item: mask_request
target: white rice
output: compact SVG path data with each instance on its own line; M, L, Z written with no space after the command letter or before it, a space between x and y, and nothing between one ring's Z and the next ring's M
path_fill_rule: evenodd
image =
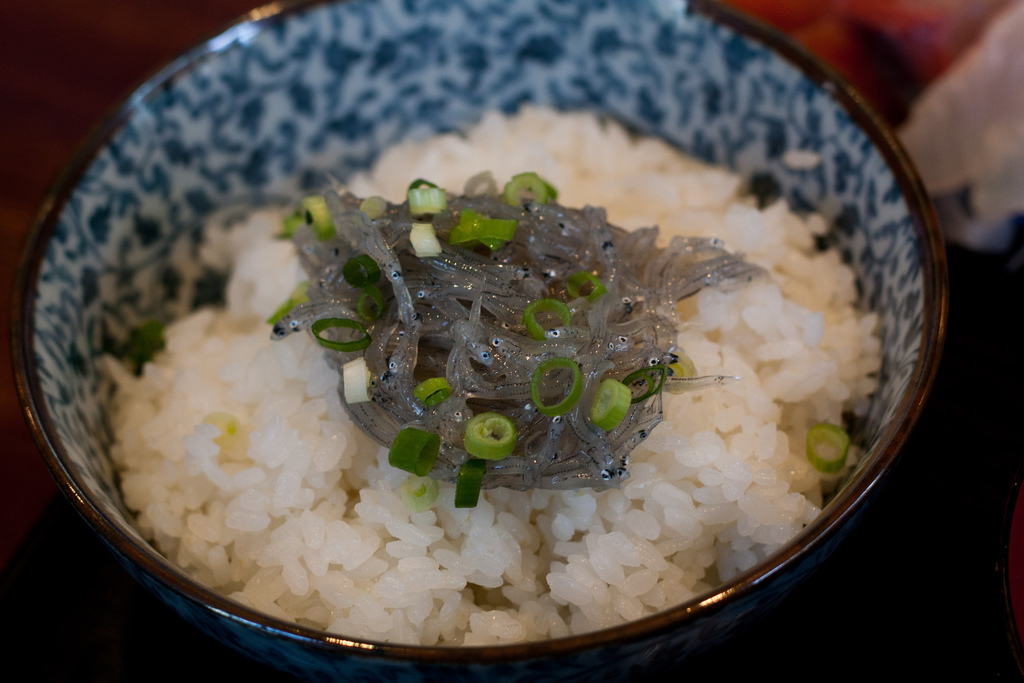
M842 411L864 412L880 365L876 315L856 310L854 275L834 251L819 253L813 239L827 230L821 216L797 217L781 201L760 211L732 173L686 158L659 140L637 139L588 115L527 108L517 117L488 116L465 137L446 136L389 150L370 175L350 181L352 192L401 201L409 180L424 176L451 190L481 170L491 170L500 184L516 173L535 170L558 188L563 205L604 205L612 222L628 228L657 224L664 235L716 235L773 273L771 278L730 294L709 289L678 306L688 324L677 340L702 374L739 375L742 381L696 393L665 396L665 420L632 456L631 476L622 488L607 493L487 490L474 510L453 508L453 487L444 484L432 511L411 514L397 490L408 475L387 465L386 453L348 421L337 393L338 378L305 334L272 344L264 319L303 276L289 243L272 239L280 215L261 213L229 231L211 227L203 257L209 263L233 265L226 310L202 310L169 326L167 349L136 379L111 360L107 365L117 384L113 456L120 467L125 503L138 513L137 525L158 549L197 580L265 613L349 637L423 644L499 644L576 634L636 619L699 595L769 556L819 514L823 488L836 481L811 469L803 452L806 428L821 421L841 424ZM240 425L233 436L204 421L212 413L229 413Z

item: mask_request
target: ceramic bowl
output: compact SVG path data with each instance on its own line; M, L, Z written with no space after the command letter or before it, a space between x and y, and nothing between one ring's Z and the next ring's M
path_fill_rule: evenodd
M941 239L922 187L892 134L843 81L785 38L712 2L674 0L507 0L482 2L427 0L354 1L270 6L183 55L140 88L97 133L65 171L26 246L18 276L13 345L20 393L41 451L64 493L131 574L189 622L250 656L305 679L483 678L526 679L617 677L649 667L673 666L729 636L777 603L822 562L847 534L894 464L933 382L945 326L946 280ZM156 552L131 525L108 453L111 438L96 360L123 340L125 330L146 317L171 318L219 297L225 274L198 269L193 255L204 218L220 207L269 202L317 187L327 171L340 178L368 167L387 146L406 138L462 129L490 110L513 111L525 102L598 112L642 134L658 136L699 158L734 168L761 194L784 196L796 210L818 210L831 220L842 252L859 276L863 305L880 313L883 357L878 389L857 440L868 452L817 520L768 560L726 582L717 591L640 621L590 634L522 645L472 648L413 647L343 639L262 615L198 585ZM813 150L823 162L811 171L788 168L782 158L790 149Z

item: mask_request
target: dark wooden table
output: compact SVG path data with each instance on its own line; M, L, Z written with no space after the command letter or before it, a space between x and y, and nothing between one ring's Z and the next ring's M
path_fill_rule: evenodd
M1024 295L1024 273L1006 273L1004 257L986 257L950 249L952 296L949 335L942 367L930 403L892 479L861 524L819 572L760 624L687 667L686 675L701 675L723 665L728 674L799 671L798 676L869 676L894 668L919 678L955 673L968 680L1022 679L1011 652L1000 569L1004 511L1013 477L1024 452L1024 432L1019 428L1024 366L1016 325ZM0 568L6 568L0 587L0 640L13 661L32 661L34 680L103 681L152 680L151 661L164 660L159 677L190 674L188 667L203 659L210 675L277 677L193 631L142 590L122 571L56 492L21 416L8 361L0 362L0 415L3 429L0 462ZM48 186L88 131L137 84L164 62L245 12L253 0L35 0L7 3L0 25L0 300L9 301L17 253ZM9 358L8 316L0 317L0 355ZM169 652L192 652L188 657L167 657ZM784 660L775 652L780 646L790 653Z

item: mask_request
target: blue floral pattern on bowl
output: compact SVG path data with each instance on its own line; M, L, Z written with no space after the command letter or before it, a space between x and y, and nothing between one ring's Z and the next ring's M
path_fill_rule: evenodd
M22 351L36 412L53 450L51 465L66 472L65 489L83 498L78 506L131 572L191 622L249 655L305 678L343 676L352 680L392 678L584 678L599 670L622 674L651 665L670 665L711 645L781 599L841 540L907 433L933 374L944 294L937 230L899 151L835 82L797 67L811 62L792 47L770 47L745 32L761 33L707 2L535 0L502 1L385 0L327 4L304 3L257 21L244 22L184 56L135 94L59 195L57 207L36 232L37 280L24 282L31 337ZM121 501L107 449L110 438L95 360L147 317L170 319L218 297L225 274L199 269L196 257L202 221L218 208L278 202L370 166L384 148L400 140L463 129L489 110L514 111L524 102L599 112L642 134L661 136L690 154L737 169L760 194L784 196L796 209L819 210L835 223L835 238L859 275L865 304L881 314L884 358L878 393L857 438L870 452L821 520L778 554L785 573L758 566L724 587L726 593L614 630L539 646L453 650L376 646L363 649L261 616L197 586L146 546ZM783 160L788 150L814 151L823 162L811 170L792 169Z

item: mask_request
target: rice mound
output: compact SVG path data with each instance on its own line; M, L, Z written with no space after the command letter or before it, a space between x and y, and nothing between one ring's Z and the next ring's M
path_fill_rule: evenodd
M242 226L210 225L202 253L204 262L232 267L226 310L202 309L166 328L167 348L135 378L112 358L105 365L115 384L113 449L125 502L137 514L137 526L159 550L197 580L266 614L349 637L414 644L476 645L503 644L582 633L639 618L698 596L766 558L819 514L823 492L842 475L821 475L804 456L805 431L818 421L840 424L843 411L864 414L880 363L877 315L857 311L855 276L834 251L817 251L814 238L827 230L821 216L796 216L780 201L760 211L735 174L685 157L658 139L634 139L621 127L586 114L527 108L513 118L490 114L464 137L449 135L394 147L381 158L372 172L348 182L354 194L402 201L409 180L422 176L457 192L479 170L491 170L499 184L521 171L536 171L558 188L562 205L604 205L612 222L627 228L658 224L666 241L676 234L722 237L728 247L771 271L771 277L730 294L708 289L678 306L685 321L678 342L702 374L738 375L743 379L721 388L664 397L665 420L632 455L631 476L621 488L605 492L489 489L474 509L453 508L454 487L444 484L432 510L412 514L398 492L407 474L387 465L387 453L350 422L339 400L337 375L324 361L321 347L303 333L272 344L265 319L303 276L290 243L274 239L282 213L256 213Z

